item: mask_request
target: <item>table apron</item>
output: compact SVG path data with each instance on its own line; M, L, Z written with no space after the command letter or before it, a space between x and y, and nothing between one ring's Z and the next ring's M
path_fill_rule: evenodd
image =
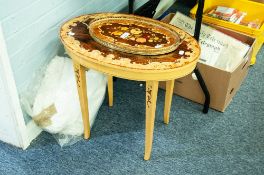
M68 52L68 53L72 59L76 62L89 69L93 69L106 74L117 77L131 80L142 81L164 81L177 79L185 76L191 73L194 69L196 65L196 62L190 63L187 65L179 68L171 69L170 71L166 71L156 70L158 71L153 70L133 69L114 65L97 63L80 57L70 52Z

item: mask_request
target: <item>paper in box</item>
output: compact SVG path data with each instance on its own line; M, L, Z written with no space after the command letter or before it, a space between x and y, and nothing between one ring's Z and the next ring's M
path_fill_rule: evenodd
M248 21L254 21L256 20L261 22L261 25L259 29L251 28L246 26L240 25L210 17L206 15L203 15L203 22L208 24L212 24L230 29L239 32L243 33L252 37L256 39L254 44L253 51L251 59L251 65L255 64L256 60L256 56L258 52L261 48L264 42L264 14L263 16L264 8L264 0L253 0L255 1L247 0L237 0L233 1L227 0L205 0L204 3L204 9L203 11L205 12L214 7L219 6L224 6L234 8L247 13L247 16L244 18ZM198 4L196 4L190 11L190 16L195 17L198 6ZM261 2L263 3L258 3Z
M211 100L210 107L219 111L224 112L226 108L229 104L236 93L239 89L248 72L248 69L250 65L250 59L252 54L252 50L255 40L255 39L243 34L223 28L215 27L220 31L241 41L250 45L250 49L244 57L243 61L237 66L237 68L230 72L226 71L210 66L206 65L202 63L198 63L197 66L203 78L211 96ZM191 74L187 76L176 80L175 79L174 93L178 95L191 100L198 103L203 104L205 99L203 92L200 86L198 81ZM164 22L169 22L173 18L174 14L170 14L161 20ZM160 82L159 88L165 89L165 82Z

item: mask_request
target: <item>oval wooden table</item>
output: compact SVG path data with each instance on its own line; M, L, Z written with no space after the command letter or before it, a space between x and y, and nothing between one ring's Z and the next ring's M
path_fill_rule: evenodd
M125 14L102 13L100 14L92 14L80 16L72 19L62 25L60 33L61 40L67 52L73 61L81 108L84 127L84 138L87 139L90 137L90 129L88 107L88 101L87 97L85 71L88 69L93 69L104 73L108 75L108 84L109 106L113 106L113 76L131 80L142 81L146 81L146 113L145 150L144 159L149 160L152 148L154 124L158 86L158 81L166 81L166 90L164 112L164 123L169 124L169 115L175 79L185 76L194 70L200 54L200 48L196 40L191 36L182 30L168 24L162 23L163 26L171 28L176 31L183 40L177 49L169 53L155 56L145 56L126 53L114 50L99 44L89 35L89 25L90 21L101 16L112 15L123 15ZM136 16L132 16L138 20L152 20L152 19ZM152 21L156 23L161 23L161 22L154 20Z

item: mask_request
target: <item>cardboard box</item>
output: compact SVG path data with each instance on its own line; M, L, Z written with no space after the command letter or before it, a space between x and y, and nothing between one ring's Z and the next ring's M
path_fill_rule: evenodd
M246 76L248 72L248 69L250 65L250 59L252 54L252 50L255 40L255 39L249 36L224 28L215 27L220 31L241 41L250 45L251 47L244 59L239 65L236 69L231 72L229 72L213 67L200 63L196 64L206 84L211 97L210 107L219 111L223 112L229 104L241 85ZM196 80L192 73L182 78L175 80L174 93L178 95L186 98L198 103L203 104L205 99L203 92L199 84L198 80ZM169 14L161 21L165 22L169 22L175 14ZM159 88L165 89L165 82L160 82Z

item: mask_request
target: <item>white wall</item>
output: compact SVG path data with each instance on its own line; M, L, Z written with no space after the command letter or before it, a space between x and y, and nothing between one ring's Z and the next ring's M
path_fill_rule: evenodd
M0 119L0 139L8 143L12 143L14 145L19 146L20 143L19 142L18 137L16 131L15 125L13 121L12 114L13 116L14 112L12 112L9 101L8 93L5 87L4 79L1 75L3 74L2 69L1 69L0 70L0 98L1 96L0 105L0 112L1 110ZM0 69L1 67L1 65L0 64Z
M6 40L7 48L11 64L14 74L15 81L19 92L23 91L30 81L35 72L47 61L56 54L60 43L58 37L58 33L59 27L63 22L72 17L87 13L102 12L110 11L115 12L119 11L127 6L128 0L0 0L0 21L2 24L4 35ZM135 0L137 6L147 1L148 0Z
M17 91L13 77L13 72L12 72L9 60L1 26L0 22L0 122L0 140L2 140L13 145L24 148L29 145L29 141L24 131L26 131L26 127L20 106Z

